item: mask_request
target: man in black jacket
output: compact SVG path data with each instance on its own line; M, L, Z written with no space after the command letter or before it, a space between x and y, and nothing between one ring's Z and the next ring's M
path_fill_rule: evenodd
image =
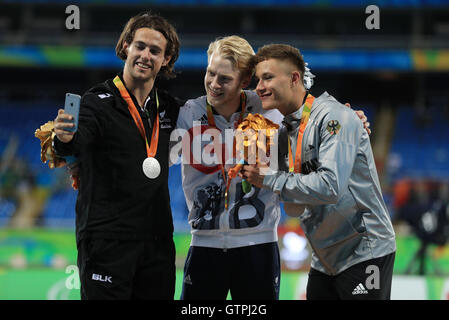
M156 89L154 84L158 75L173 77L173 66L179 54L179 41L175 28L160 16L145 13L131 18L125 27L117 44L116 53L125 63L123 71L114 80L110 79L88 90L82 97L79 118L78 130L75 134L63 129L75 126L69 121L73 118L60 109L55 120L55 131L54 148L59 156L75 155L80 161L79 175L80 181L76 210L76 232L82 299L173 299L175 284L175 250L172 236L173 228L168 187L168 158L170 133L175 128L179 110L179 103L167 93ZM148 158L160 166L160 174L156 177L144 173L143 163Z

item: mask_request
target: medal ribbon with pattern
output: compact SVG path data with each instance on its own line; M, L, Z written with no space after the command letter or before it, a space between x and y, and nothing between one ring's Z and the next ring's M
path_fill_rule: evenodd
M289 164L289 172L301 173L301 163L302 143L304 132L308 122L312 108L315 97L308 93L304 106L301 117L298 135L296 147L295 160L293 163L293 158L290 140L289 136L288 138Z
M243 116L245 112L246 106L246 94L241 90L240 101L241 110L238 122L233 126L235 130L243 120ZM227 178L225 173L223 161L220 161L220 168L224 179L226 184L225 199L225 209L228 209L228 193L230 185L232 179ZM217 129L221 131L216 125L213 113L212 107L206 99L206 103L208 123L209 127ZM236 142L234 136L233 143L233 155L235 152L235 146Z
M157 108L156 117L154 121L152 134L151 141L151 145L149 145L142 119L138 110L124 85L119 76L116 76L113 81L120 93L122 97L126 102L128 106L128 109L131 114L136 125L140 133L144 139L146 144L147 157L155 157L157 150L159 135L159 115L158 111L159 107L159 102L157 92L157 90L155 91Z

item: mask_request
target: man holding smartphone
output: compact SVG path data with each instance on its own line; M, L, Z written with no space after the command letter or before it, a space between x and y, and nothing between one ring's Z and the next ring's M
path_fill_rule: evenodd
M162 17L145 12L130 19L124 29L116 46L116 55L125 61L124 70L115 77L95 86L86 92L81 99L78 128L75 133L66 130L74 127L72 116L59 109L55 124L54 150L61 156L76 156L80 161L79 173L80 183L76 207L76 235L82 299L173 299L175 284L175 249L173 241L173 226L168 187L168 171L169 137L176 124L180 103L166 92L156 89L155 84L158 75L169 78L174 76L173 67L179 55L179 41L175 28ZM156 174L149 176L147 162Z

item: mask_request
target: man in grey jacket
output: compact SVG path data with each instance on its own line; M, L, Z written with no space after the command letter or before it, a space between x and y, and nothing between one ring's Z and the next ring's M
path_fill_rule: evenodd
M256 166L244 166L241 176L257 187L270 189L279 195L285 206L287 214L299 217L303 229L313 249L313 254L307 289L307 299L390 299L391 285L396 244L394 231L382 194L368 134L354 111L344 106L326 92L316 98L305 90L302 79L305 71L303 58L299 51L291 46L274 44L262 47L256 55L256 75L258 82L256 89L264 109L278 109L284 116L284 126L279 132L279 170L264 170Z

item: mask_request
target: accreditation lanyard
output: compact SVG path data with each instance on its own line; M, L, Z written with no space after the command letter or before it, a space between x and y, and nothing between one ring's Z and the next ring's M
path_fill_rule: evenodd
M243 116L245 112L246 106L246 95L243 90L242 92L241 90L240 100L240 104L241 110L238 122L235 124L234 128L235 130L238 126L243 120ZM227 178L225 173L223 161L220 161L220 168L226 185L225 198L225 207L227 210L228 206L228 193L230 185L230 183L232 179ZM207 115L209 127L214 128L215 128L221 131L216 125L212 109L212 107L206 99L206 101ZM234 135L233 144L233 154L234 156L235 148L235 137Z
M159 135L159 115L158 111L159 105L157 90L155 91L156 101L157 108L156 117L154 121L152 134L151 141L151 145L149 145L142 119L138 110L124 85L119 76L116 76L113 81L120 93L122 97L127 103L129 112L130 112L137 127L140 133L144 139L146 143L147 157L155 157L157 150Z
M301 163L302 143L304 132L308 122L315 97L308 93L304 106L301 117L298 135L297 140L295 157L295 161L293 162L292 148L291 147L290 138L288 137L289 165L289 172L301 173Z

